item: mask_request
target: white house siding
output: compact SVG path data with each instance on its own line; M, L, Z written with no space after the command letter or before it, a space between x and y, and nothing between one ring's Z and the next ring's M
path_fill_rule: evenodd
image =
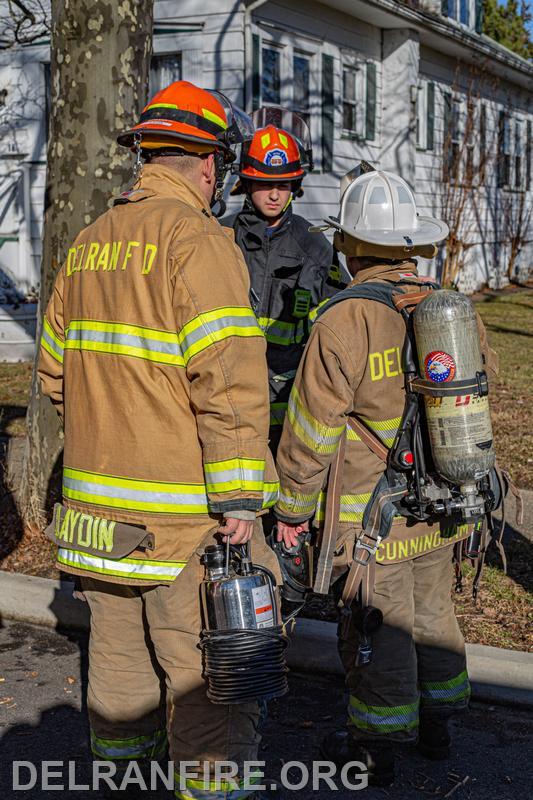
M295 210L314 223L322 221L324 217L338 213L339 178L363 158L375 163L379 161L381 121L381 30L366 22L330 9L321 4L306 0L279 0L261 5L253 14L254 31L267 41L271 39L283 43L287 48L294 47L311 55L311 125L317 170L306 178L304 196L295 202ZM376 137L371 143L342 137L342 57L352 58L364 64L368 60L376 64ZM333 168L331 172L321 170L321 126L322 54L333 57L335 106L334 118ZM291 105L292 85L282 86L282 98Z
M46 47L4 52L0 60L1 85L6 89L5 103L0 110L0 230L0 297L5 301L13 296L12 286L23 294L33 293L39 284L46 152L45 110L46 98L45 69L42 61L48 58Z
M311 0L270 0L253 10L251 33L276 41L288 58L294 47L311 58L311 123L317 170L306 178L304 196L295 203L296 210L314 223L337 211L339 178L361 158L388 168L395 163L415 188L421 213L438 213L443 131L443 92L455 85L456 61L426 46L421 32L409 31L402 22L383 29L369 22L375 18L372 5L358 4L363 20ZM5 107L0 107L0 235L6 241L0 249L0 269L12 277L20 292L27 293L38 284L45 177L45 88L43 63L50 59L47 46L36 46L0 54L0 83L8 89ZM169 79L181 77L209 88L219 89L240 105L251 100L245 94L245 5L237 0L156 0L154 50L156 56L180 54L180 75L169 73ZM471 290L484 283L499 284L508 258L504 248L497 243L502 234L497 225L503 198L511 196L518 202L519 194L496 188L495 168L488 170L487 185L476 192L476 218L470 234L474 246L468 252L469 265L462 280L462 289ZM376 100L375 137L371 140L342 137L342 64L345 57L365 68L368 62L376 67ZM494 78L481 91L488 107L487 144L495 151L499 109L508 108L531 121L531 94ZM411 88L421 79L435 83L435 136L433 152L415 149L415 108L411 100ZM331 172L322 169L322 56L333 59L334 131ZM520 254L518 265L523 276L533 262L532 242ZM285 81L282 91L284 101L291 105L293 82ZM396 57L406 79L394 84ZM236 208L241 200L231 199L229 209ZM405 141L397 148L401 132L406 131ZM435 272L435 264L426 264L424 269Z
M499 79L497 75L485 71L472 82L466 67L459 71L455 60L422 46L420 53L420 80L433 82L435 90L434 146L432 150L416 149L416 193L420 214L439 214L441 210L443 160L442 156L445 137L445 93L452 93L455 98L472 99L475 104L474 164L478 167L480 155L479 144L479 107L484 104L486 111L486 145L485 180L476 187L463 216L463 231L471 246L466 255L465 266L460 278L460 287L463 291L472 292L481 285L500 287L506 280L509 248L500 244L505 235L502 229L502 210L510 202L514 203L516 215L521 192L497 187L498 124L500 110L510 110L512 115L523 120L523 156L522 169L525 173L526 121L532 120L531 95L519 87ZM516 277L526 278L533 264L533 230L530 222L528 239L517 261ZM533 202L531 187L526 196L526 205Z

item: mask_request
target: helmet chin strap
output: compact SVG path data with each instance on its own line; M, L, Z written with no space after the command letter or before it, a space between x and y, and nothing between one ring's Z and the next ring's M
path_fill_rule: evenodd
M133 168L133 172L135 183L139 180L142 174L143 167L141 142L143 137L138 133L134 133L134 142L135 160Z
M225 177L228 169L223 152L215 151L214 155L215 173L215 189L212 202L211 203L211 208L213 211L213 215L217 218L224 216L226 209L226 203L223 196ZM218 207L215 211L213 209L218 203Z

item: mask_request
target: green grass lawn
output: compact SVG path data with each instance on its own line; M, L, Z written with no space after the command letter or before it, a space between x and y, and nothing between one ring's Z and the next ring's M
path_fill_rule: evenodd
M533 388L533 290L506 292L477 304L477 309L487 329L491 346L499 354L500 368L497 384L491 387L490 398L497 455L501 466L509 471L518 487L533 489L533 437L532 426Z

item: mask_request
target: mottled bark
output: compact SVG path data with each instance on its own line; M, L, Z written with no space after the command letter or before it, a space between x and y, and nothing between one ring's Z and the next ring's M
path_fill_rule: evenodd
M51 97L50 137L48 151L43 254L40 295L40 321L51 292L56 274L66 255L68 247L79 231L108 209L111 197L127 187L132 175L132 156L116 144L116 134L136 121L146 100L151 52L153 0L52 0ZM41 515L52 470L62 448L62 436L56 414L47 398L42 396L34 368L27 427L28 431L22 482L19 496L21 513L27 523L36 522Z

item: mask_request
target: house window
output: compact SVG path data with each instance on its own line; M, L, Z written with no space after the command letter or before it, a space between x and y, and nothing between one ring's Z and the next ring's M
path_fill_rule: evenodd
M356 57L346 55L342 65L342 137L348 138L373 141L376 137L377 80L376 65L373 61L358 61Z
M281 55L279 50L268 47L262 47L262 54L261 96L263 105L273 104L281 105L281 92L280 65Z
M293 110L299 114L309 126L310 118L310 58L302 54L296 53L293 56Z
M418 148L424 150L433 150L434 146L434 127L435 101L434 82L422 81L418 87L416 109L416 143Z
M156 54L152 56L150 68L149 93L150 97L173 82L182 80L182 62L181 53L174 53L170 54Z
M357 68L344 66L342 76L342 98L343 120L342 125L343 133L350 135L357 135L357 95L356 91L357 77Z
M441 0L441 7L443 15L458 22L466 27L471 28L477 27L477 19L482 13L480 0Z
M500 111L498 129L498 166L497 183L499 188L508 187L510 183L511 169L511 148L510 125L510 119L508 114L504 111Z
M455 98L449 93L444 93L444 102L443 161L443 179L447 182L456 182L460 179L461 142L461 110L462 102L460 98Z

